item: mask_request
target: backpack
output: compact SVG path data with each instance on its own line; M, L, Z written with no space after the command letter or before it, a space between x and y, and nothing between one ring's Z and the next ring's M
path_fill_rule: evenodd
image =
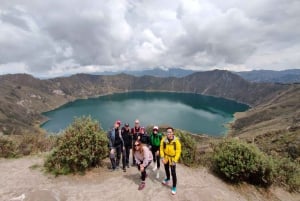
M176 139L174 136L174 141L173 139L172 143L174 147L175 152L176 150ZM165 140L163 142L163 149L167 148L166 147L167 141L169 139L165 138Z

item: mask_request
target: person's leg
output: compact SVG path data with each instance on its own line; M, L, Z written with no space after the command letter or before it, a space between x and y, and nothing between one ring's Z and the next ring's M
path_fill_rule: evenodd
M123 148L124 147L121 148L122 154L122 166L124 173L126 170L126 152L125 147Z
M160 160L159 147L157 151L158 153L159 154L155 156L157 160L157 169L156 178L159 179L160 175L159 168L160 170Z
M169 162L165 164L164 165L166 176L167 179L170 180L170 171Z
M121 151L122 147L121 146L117 146L119 147L116 147L116 168L120 167L119 166L120 161L121 157Z
M151 148L151 152L153 157L153 163L154 161L153 166L154 166L152 170L155 171L157 169L156 162L156 154L155 156L156 151L156 147L152 146Z
M171 165L171 170L173 185L173 187L176 187L177 183L176 169L176 165Z
M156 152L154 147L151 147L151 151L153 156L153 162L156 163L156 161L155 152Z
M143 171L141 171L141 180L142 180L140 185L139 186L138 190L142 190L145 186L145 180L147 176L146 170L147 168L151 163L150 161L147 165L147 166L144 167ZM139 171L140 169L139 164L138 166Z
M172 179L173 182L172 189L171 193L174 195L175 195L177 191L176 187L177 183L176 169L176 165L171 165L171 169Z
M164 165L166 176L166 177L163 181L162 183L165 185L168 185L170 178L170 168L169 170L170 166L169 168L169 162L165 164Z
M115 148L112 148L110 151L110 156L109 154L110 158L113 171L116 167L115 154L116 151Z
M157 169L161 168L160 167L160 153L158 153L157 157L156 155L157 163ZM157 151L159 152L159 147Z
M128 168L129 166L129 159L130 151L130 147L128 146L125 147L126 151L126 164Z
M132 151L132 166L135 166L136 164L135 158L133 152L133 148Z

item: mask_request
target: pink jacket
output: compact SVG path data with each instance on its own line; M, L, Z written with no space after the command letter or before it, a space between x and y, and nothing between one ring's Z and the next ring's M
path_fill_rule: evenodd
M147 146L142 146L144 151L144 155L143 155L138 151L136 151L134 155L135 157L136 162L137 164L141 164L142 163L145 168L149 163L150 162L152 162L153 158L153 156L151 152Z

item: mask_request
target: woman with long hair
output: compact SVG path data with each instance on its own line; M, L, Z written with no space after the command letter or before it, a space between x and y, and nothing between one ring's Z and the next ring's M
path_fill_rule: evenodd
M146 173L146 169L151 163L153 159L152 153L151 152L147 146L141 143L142 142L138 140L134 142L133 154L135 158L138 169L141 173L141 183L139 186L138 190L142 190L145 186Z

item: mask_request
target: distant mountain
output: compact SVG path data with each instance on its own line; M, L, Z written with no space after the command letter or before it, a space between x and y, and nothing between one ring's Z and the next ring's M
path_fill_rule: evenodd
M116 75L122 73L135 76L145 76L164 77L183 77L191 74L197 71L187 70L179 68L173 68L167 69L155 68L153 69L148 70L132 71L126 71L110 72L106 71L101 73L95 73L98 75Z
M291 69L287 70L280 71L266 70L257 70L246 72L234 72L239 75L245 79L252 82L262 82L281 83L300 83L300 69Z
M157 77L184 77L193 73L197 71L189 70L187 70L179 68L172 68L164 70L160 68L155 68L155 69L139 71L129 71L123 72L136 76L142 76L147 75Z
M109 93L124 92L137 90L150 91L163 91L188 92L225 98L234 100L254 106L269 100L281 91L286 90L289 86L287 85L255 83L248 82L239 76L228 71L218 70L213 71L197 72L184 77L166 77L168 78L149 76L150 75L138 77L126 74L110 75L101 75L77 74L72 76L41 80L26 74L4 75L0 76L0 94L0 134L23 133L26 131L32 132L33 128L37 128L36 125L42 122L44 119L41 113L58 107L68 102L84 98L95 97Z

